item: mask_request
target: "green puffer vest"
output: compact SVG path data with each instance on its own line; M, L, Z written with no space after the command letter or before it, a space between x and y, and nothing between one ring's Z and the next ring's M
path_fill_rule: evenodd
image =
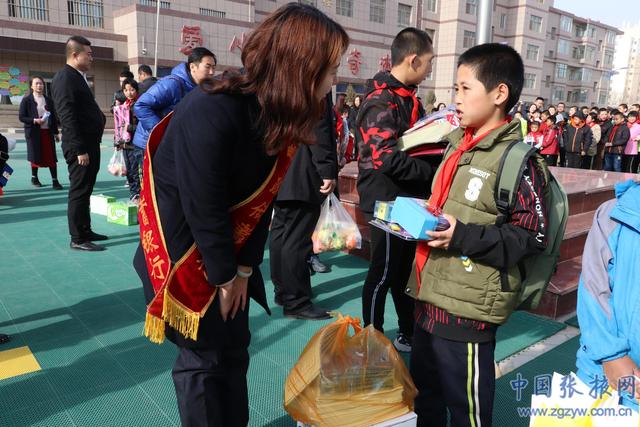
M422 286L418 290L415 268L408 283L407 294L418 300L430 303L458 317L499 324L505 323L517 304L521 281L520 271L517 266L502 272L495 268L475 262L459 253L432 248L426 266L422 271L421 282ZM494 193L496 188L501 159L511 143L522 140L521 126L519 120L514 120L490 133L472 149L462 155L452 183L448 198L443 207L443 211L466 223L485 225L495 224L498 214ZM448 158L459 145L465 132L459 128L447 137L449 144L444 159ZM440 173L443 161L436 174Z

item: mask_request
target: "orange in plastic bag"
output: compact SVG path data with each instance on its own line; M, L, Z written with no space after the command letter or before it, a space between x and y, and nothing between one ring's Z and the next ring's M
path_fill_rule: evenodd
M399 417L413 410L413 403L417 392L406 366L389 340L371 325L363 329L358 318L338 314L338 320L320 329L308 343L298 361L289 374L285 384L284 407L294 420L318 427L359 427L372 425ZM351 327L355 335L348 334Z

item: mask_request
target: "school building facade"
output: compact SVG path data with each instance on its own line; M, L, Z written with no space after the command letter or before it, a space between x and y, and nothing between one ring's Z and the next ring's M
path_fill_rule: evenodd
M29 76L42 75L48 82L64 62L64 43L71 34L80 34L92 40L95 60L90 80L100 106L107 108L118 85L118 73L127 65L135 73L139 64L153 65L156 34L156 0L110 0L0 0L0 94L16 103L27 90ZM540 95L553 102L564 101L582 105L605 104L609 88L616 36L623 33L618 29L556 9L552 0L494 0L492 41L508 43L522 54L526 67L526 81L522 99L530 100ZM350 83L358 93L364 92L367 81L378 71L390 67L390 45L396 33L404 27L414 26L427 30L433 37L436 55L433 72L420 88L419 94L425 101L435 97L437 102L450 103L453 99L453 84L457 58L466 49L475 44L478 0L299 0L316 6L342 24L353 40L344 57L339 71L337 91L342 93ZM158 75L166 75L172 67L185 60L190 48L201 45L211 49L218 57L218 71L239 66L243 40L261 20L288 0L161 0L158 41Z

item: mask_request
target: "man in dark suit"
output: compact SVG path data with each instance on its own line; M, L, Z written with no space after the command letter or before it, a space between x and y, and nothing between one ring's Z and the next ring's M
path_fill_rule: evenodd
M93 61L91 43L83 36L73 36L68 39L66 46L66 66L56 74L52 81L52 96L62 129L62 150L68 166L70 183L68 201L68 218L72 249L90 251L103 251L105 247L92 242L106 239L108 237L91 231L91 223L89 202L100 166L100 145L105 123L105 117L95 100L86 78L86 73L90 68Z
M332 193L336 185L337 166L336 140L331 97L330 93L326 100L326 109L325 114L315 130L316 144L308 146L300 146L280 188L275 204L270 237L270 258L271 274L275 289L275 302L283 307L285 316L303 319L317 320L329 318L327 310L314 306L311 301L310 273L307 261L312 249L311 237L319 218L321 205L328 194Z

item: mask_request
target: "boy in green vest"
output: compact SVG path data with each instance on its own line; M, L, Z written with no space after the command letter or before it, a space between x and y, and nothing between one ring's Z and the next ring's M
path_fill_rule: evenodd
M447 231L429 233L433 240L419 243L416 253L416 266L406 292L417 300L415 312L416 321L410 367L412 376L419 392L415 405L419 426L446 426L448 408L452 426L491 426L495 381L494 349L496 329L505 323L517 305L521 281L519 262L526 257L543 251L546 244L545 232L546 212L542 197L544 175L533 158L528 160L515 197L515 203L507 215L500 215L494 193L503 156L510 144L522 143L523 137L519 120L511 120L507 113L519 99L524 79L524 67L520 55L509 46L495 43L475 46L459 57L455 89L455 103L462 127L448 135L449 146L434 179L430 204L441 208L451 225Z

